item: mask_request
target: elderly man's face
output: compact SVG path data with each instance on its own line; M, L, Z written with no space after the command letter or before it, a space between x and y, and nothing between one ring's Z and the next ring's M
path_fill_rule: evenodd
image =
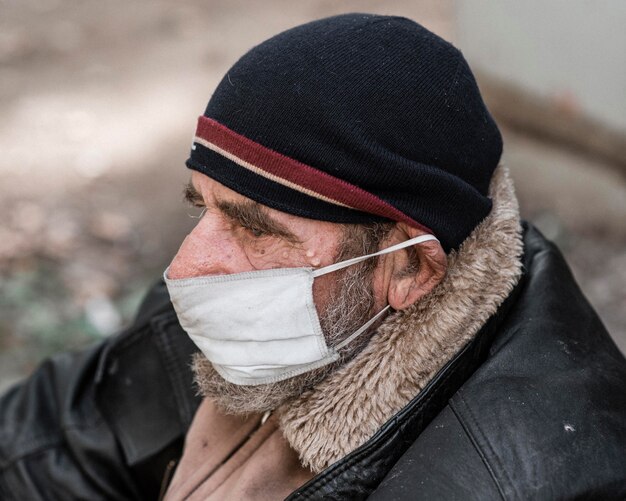
M232 190L203 174L193 171L186 197L195 205L207 208L205 213L191 233L186 237L170 266L168 277L174 279L211 275L232 274L246 271L276 268L309 267L322 267L335 262L343 236L341 225L298 217L263 206ZM314 281L313 294L319 315L325 309L340 272L319 277ZM385 303L381 296L375 301L382 307Z
M186 195L191 204L207 208L198 224L183 242L168 271L169 278L175 279L277 268L306 267L322 267L333 263L340 257L351 257L363 251L357 246L352 248L345 240L345 233L340 225L297 217L263 206L200 173L194 171ZM317 278L313 285L313 296L323 332L329 344L334 345L360 327L371 316L376 304L380 310L385 300L381 293L375 299L372 267L363 264ZM206 358L198 354L193 364L200 393L213 399L218 406L231 413L246 413L273 409L290 398L298 395L321 380L333 367L328 366L273 384L254 386L241 386L232 384L221 377ZM349 357L355 354L366 340L362 339L360 345L354 342L343 356Z
M177 279L277 268L322 267L344 259L364 254L362 233L349 235L348 226L297 217L261 205L194 170L186 197L195 205L206 208L204 215L182 244L169 269L168 278ZM416 269L407 250L384 255L377 261L369 261L314 279L313 296L323 332L329 345L334 346L354 332L388 303L395 309L406 308L432 289L442 278L445 272L445 255L438 242L429 241L412 251L421 263ZM218 406L231 413L247 413L272 409L316 384L338 365L354 356L367 343L368 337L363 335L342 350L342 361L272 384L253 386L239 386L224 380L205 357L198 355L193 364L201 394L213 399ZM381 245L385 247L422 234L420 230L397 224L389 231Z

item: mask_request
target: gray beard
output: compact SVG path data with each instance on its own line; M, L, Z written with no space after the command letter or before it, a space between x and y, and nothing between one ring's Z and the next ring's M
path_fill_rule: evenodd
M319 383L339 367L351 359L365 347L371 337L370 333L363 333L341 350L341 359L331 364L279 382L255 386L236 385L227 381L220 376L206 357L200 353L194 355L192 366L199 394L212 400L224 413L242 415L273 410L289 400L298 396ZM371 317L374 304L373 289L373 267L371 263L361 263L345 270L339 282L336 293L332 294L329 303L320 316L320 322L327 344L333 347L357 330Z

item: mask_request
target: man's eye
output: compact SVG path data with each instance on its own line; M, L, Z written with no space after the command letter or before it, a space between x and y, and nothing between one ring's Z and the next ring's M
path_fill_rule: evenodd
M253 228L247 228L248 230L254 237L259 238L266 235L266 234L264 231L257 228L251 227Z

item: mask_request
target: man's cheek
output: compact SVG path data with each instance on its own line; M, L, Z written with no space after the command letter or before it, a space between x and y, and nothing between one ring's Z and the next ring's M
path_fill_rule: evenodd
M292 248L283 242L271 237L253 240L255 241L244 242L242 246L247 257L254 269L259 270L281 268L290 268L307 266L297 251L297 249Z
M316 309L319 318L321 318L328 305L333 298L338 285L336 280L338 273L332 273L332 274L320 276L314 280L313 287L313 296Z

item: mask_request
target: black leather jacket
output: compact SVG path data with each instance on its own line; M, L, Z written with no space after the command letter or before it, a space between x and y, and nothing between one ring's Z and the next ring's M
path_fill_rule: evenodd
M532 228L525 233L525 275L515 290L469 345L465 346L404 409L387 422L370 441L327 469L291 495L289 499L427 499L626 499L626 362L576 285L558 250ZM9 391L0 401L0 499L36 500L43 499L156 499L162 484L167 482L167 465L180 456L184 436L200 400L194 395L188 358L195 349L179 326L163 285L159 283L148 295L132 328L79 353L58 355L45 363L29 378Z

